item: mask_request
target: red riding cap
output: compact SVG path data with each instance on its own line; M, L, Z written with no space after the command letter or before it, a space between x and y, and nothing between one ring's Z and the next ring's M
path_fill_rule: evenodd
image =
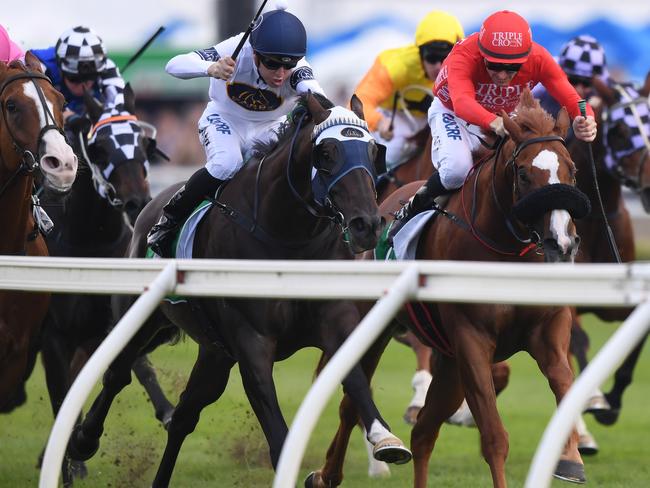
M495 13L486 18L482 25L480 30L478 43L481 53L487 61L498 63L524 63L527 59L532 47L532 36L529 24L524 18L512 11L503 10Z

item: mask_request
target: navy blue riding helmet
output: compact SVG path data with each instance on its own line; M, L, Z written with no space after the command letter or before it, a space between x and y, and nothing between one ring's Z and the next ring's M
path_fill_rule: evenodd
M255 52L265 55L280 57L302 58L306 53L307 38L305 29L302 23L296 16L283 10L275 10L264 13L261 17L260 23L253 29L250 38L250 42Z

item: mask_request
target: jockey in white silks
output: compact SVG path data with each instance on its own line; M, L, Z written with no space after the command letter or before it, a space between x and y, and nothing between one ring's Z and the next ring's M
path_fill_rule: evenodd
M199 138L206 151L206 165L191 176L184 186L165 205L161 219L151 230L148 237L148 244L155 253L163 257L171 257L171 245L177 229L205 195L213 194L224 181L233 177L243 166L253 141L266 139L272 135L293 107L296 96L309 91L325 95L304 56L306 52L306 34L304 26L298 18L284 10L279 9L264 13L235 60L231 57L244 34L227 39L212 47L177 56L167 62L166 71L173 76L184 79L210 76L209 102L199 121Z

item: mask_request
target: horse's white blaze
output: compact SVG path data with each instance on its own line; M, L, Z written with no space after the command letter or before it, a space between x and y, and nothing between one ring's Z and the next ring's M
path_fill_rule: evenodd
M565 210L555 210L551 212L550 223L550 229L559 247L563 253L566 253L571 245L572 239L569 233L569 225L571 221L571 215Z
M23 85L23 90L25 95L33 100L38 113L39 114L40 126L41 130L46 124L48 118L45 112L44 112L42 104L34 83L28 80ZM49 111L53 114L53 105L49 100L45 99L46 104Z
M558 172L559 168L559 161L557 153L547 150L542 150L533 160L532 165L543 170L549 171L549 177L548 184L555 184L560 183Z
M41 158L39 162L42 171L52 186L60 190L68 190L74 181L77 172L78 160L72 149L67 143L63 135L56 130L52 129L45 132L42 138L43 145ZM34 84L30 81L23 84L23 88L24 94L34 102L39 117L40 129L44 128L49 123L54 123L46 113ZM54 113L53 103L45 98L45 102L50 114Z
M565 254L571 245L572 239L569 233L569 225L571 221L570 214L565 210L555 210L551 213L550 224L550 229L559 247ZM559 174L559 169L560 163L557 153L549 150L542 150L533 160L532 165L538 168L549 172L548 184L556 184L560 183Z

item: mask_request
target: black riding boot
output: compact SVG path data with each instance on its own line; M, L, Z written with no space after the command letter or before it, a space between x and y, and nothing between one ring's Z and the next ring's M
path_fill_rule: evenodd
M428 180L398 212L387 236L388 240L392 243L394 237L401 228L410 220L419 213L429 209L432 207L437 197L453 192L453 190L449 190L444 187L441 182L439 173L436 170Z
M193 174L184 186L177 191L163 208L163 214L157 224L153 226L147 237L147 244L157 254L162 257L171 257L173 241L180 225L184 222L196 206L207 196L212 196L223 181L211 176L207 169L201 168Z

